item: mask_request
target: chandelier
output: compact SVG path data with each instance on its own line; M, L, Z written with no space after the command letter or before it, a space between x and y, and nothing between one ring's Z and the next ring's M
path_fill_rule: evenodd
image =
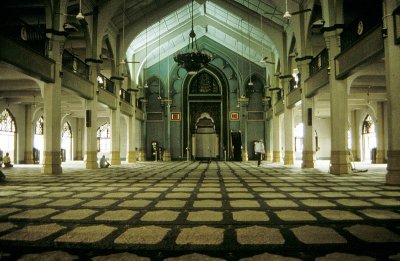
M211 60L211 55L201 51L197 51L196 35L194 31L193 20L193 0L192 1L192 15L191 19L192 21L191 30L189 36L189 40L188 51L184 53L177 52L174 57L174 61L178 63L178 65L186 69L187 73L192 75L196 74L201 68L208 64Z

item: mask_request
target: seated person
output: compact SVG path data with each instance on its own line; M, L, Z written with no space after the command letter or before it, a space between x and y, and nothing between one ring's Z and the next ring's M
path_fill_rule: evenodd
M3 161L4 167L13 167L13 165L11 163L10 156L9 158L9 154L8 151L4 157L3 156Z
M108 168L110 165L110 163L106 160L105 155L103 155L100 160L100 168Z

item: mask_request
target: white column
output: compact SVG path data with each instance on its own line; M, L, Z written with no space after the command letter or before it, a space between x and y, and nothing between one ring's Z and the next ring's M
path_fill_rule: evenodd
M85 103L86 110L85 129L86 139L85 164L87 169L94 169L98 168L97 159L97 97L92 100L86 100L86 105Z
M272 119L273 125L273 148L273 156L272 161L275 162L280 162L280 156L281 158L280 151L280 126L279 115L275 115L275 112L274 115Z
M128 163L135 163L136 161L136 151L135 146L136 146L135 142L136 132L136 124L135 113L131 116L129 116L128 121L128 154L127 159Z
M121 84L119 81L115 81L115 89L117 96L117 100L116 109L111 110L111 165L121 165L120 148L120 108L121 102L119 92L120 94Z
M400 76L399 70L400 66L400 45L394 45L394 32L393 15L387 15L384 22L386 23L388 36L384 41L386 78L386 86L388 102L388 150L387 155L388 159L386 181L389 184L393 184L400 185L400 107L400 94L399 90ZM384 14L391 14L398 5L397 0L384 0Z
M348 139L348 101L347 86L343 80L336 80L335 76L336 74L336 68L334 58L336 55L340 53L340 30L335 31L324 32L324 35L329 53L329 59L330 73L329 77L330 95L331 93L330 102L331 130L331 162L330 173L335 174L349 174L352 172L350 163L347 143Z
M297 61L297 63L301 77L300 76L301 82L300 84L302 89L301 97L302 103L302 112L303 134L303 141L302 164L302 168L315 168L315 161L316 153L314 132L313 121L314 109L313 98L307 98L305 94L305 90L307 90L307 84L305 81L305 79L309 78L309 59L302 59Z
M44 84L44 150L43 163L41 171L44 174L62 174L61 159L61 152L60 154L61 146L61 80L60 73L62 70L62 58L61 54L63 49L62 44L63 39L56 39L59 37L53 36L52 43L52 50L49 55L55 62L55 83L48 83Z
M385 162L385 148L384 121L385 117L384 112L384 102L378 102L377 105L377 115L376 126L377 144L376 164L381 164Z
M25 105L25 151L24 160L25 164L32 164L34 163L33 158L33 130L32 113L33 115L32 109L32 105Z
M98 99L97 95L98 85L97 78L99 71L99 66L97 63L93 63L90 67L91 79L93 83L93 88L92 92L93 98L92 100L85 100L85 133L86 137L85 142L86 142L85 151L85 156L84 160L87 169L94 169L98 168L97 157L97 127L98 129L97 122L97 111L98 103L97 99Z
M76 140L74 143L75 145L76 143L74 160L83 160L83 134L85 126L83 118L76 118L76 132L74 136Z
M284 132L285 138L285 151L284 164L287 165L293 165L294 163L294 152L293 147L294 149L293 142L294 144L293 125L294 125L293 118L293 108L288 108L285 104L284 115L284 120L285 128L284 126L285 134Z
M351 148L352 154L352 159L349 159L355 161L360 161L361 157L360 156L360 142L359 144L360 136L360 130L357 124L357 117L358 113L357 110L355 110L351 112L350 111L351 129L351 140L352 144Z

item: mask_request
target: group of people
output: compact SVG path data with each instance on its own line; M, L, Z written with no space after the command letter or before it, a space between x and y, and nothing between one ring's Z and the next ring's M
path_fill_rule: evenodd
M13 164L11 164L11 160L8 151L2 159L2 163L3 161L4 168L13 167Z

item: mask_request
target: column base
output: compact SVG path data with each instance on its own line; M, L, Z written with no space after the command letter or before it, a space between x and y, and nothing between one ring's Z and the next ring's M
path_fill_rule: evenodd
M273 157L272 162L280 162L280 151L273 151Z
M265 160L268 161L272 161L272 153L270 152L266 152L265 156Z
M303 149L302 160L302 168L314 168L315 166L315 152L313 151L304 151Z
M136 151L128 151L128 157L127 162L130 163L136 163Z
M400 150L393 150L387 152L388 158L387 170L388 170L386 177L386 183L390 185L399 185L400 183Z
M142 150L140 150L139 153L139 160L142 161L146 161L146 153Z
M292 151L285 151L284 165L294 165L294 152Z
M111 151L111 165L121 165L120 151Z
M374 163L378 164L382 164L385 163L385 159L384 154L385 156L384 152L386 151L382 150L377 150L376 158L376 162Z
M349 160L349 152L347 151L331 151L331 152L330 173L336 175L346 174L350 174L352 173L352 169L351 164Z
M24 163L27 164L34 164L33 155L33 151L25 151L24 156Z
M242 155L242 161L248 161L248 152L245 150L243 150Z
M169 151L165 150L163 153L163 161L171 161L171 155Z
M96 169L98 168L97 157L97 151L87 151L86 154L86 159L85 161L86 169Z
M353 150L351 151L352 153L350 156L349 160L354 162L355 161L360 161L359 157L358 156L357 150Z
M76 151L75 160L83 160L83 156L82 151L78 150L80 151Z
M44 154L43 164L42 166L41 173L44 174L62 174L61 160L61 156L59 151L51 152L45 151Z

